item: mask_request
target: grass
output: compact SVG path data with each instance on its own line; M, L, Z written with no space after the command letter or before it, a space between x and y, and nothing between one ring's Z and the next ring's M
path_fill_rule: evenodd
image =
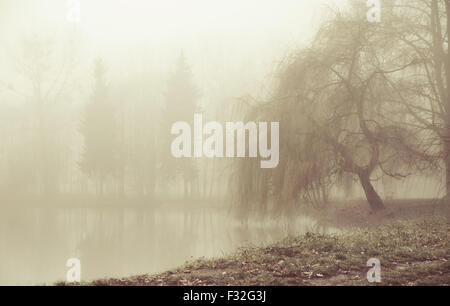
M381 285L450 285L450 251L449 246L450 224L446 218L439 219L434 218L429 220L415 221L399 221L369 230L356 229L335 235L314 234L310 233L297 237L289 238L266 247L241 249L232 256L210 260L201 259L188 263L182 267L157 275L142 275L119 279L105 279L83 284L82 285L234 285L242 286L249 285L371 285L366 278L366 274L369 269L366 265L368 259L374 257L381 261Z

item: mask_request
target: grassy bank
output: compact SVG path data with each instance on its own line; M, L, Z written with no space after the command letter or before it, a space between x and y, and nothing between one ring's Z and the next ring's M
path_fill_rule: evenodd
M369 269L366 265L368 259L374 257L381 261L381 285L450 285L450 224L446 218L417 221L399 221L370 230L354 230L336 235L307 234L297 237L288 239L266 247L241 249L232 256L211 260L197 260L177 269L156 275L142 275L126 278L97 280L87 285L257 285L369 285L365 275Z

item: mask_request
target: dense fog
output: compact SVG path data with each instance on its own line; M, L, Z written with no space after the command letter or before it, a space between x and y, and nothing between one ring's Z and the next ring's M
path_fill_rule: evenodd
M398 96L416 102L412 88L424 89L417 100L432 95L425 82L420 83L422 72L401 47L392 52L394 42L371 31L359 48L365 54L351 63L346 42L357 44L355 29L367 29L344 20L365 19L367 9L365 1L321 0L144 0L122 1L0 0L0 249L0 284L33 284L64 279L66 258L77 257L86 262L86 279L164 271L192 258L219 256L248 243L268 243L291 233L339 231L331 227L324 227L302 214L301 209L317 209L347 200L369 202L372 209L381 207L381 201L410 198L439 198L446 194L445 159L438 148L443 145L430 126L434 124L423 101L410 107L427 115L400 116L412 108L384 105ZM275 135L280 146L264 159L278 158L267 170L260 166L262 137L255 156L230 157L217 151L217 145L235 145L239 156L239 140L226 142L226 122L255 122L255 144L257 130L261 135L261 123L279 122L279 135L273 124L264 134L275 150ZM202 114L203 126L213 121L224 128L210 156L195 156L195 114ZM171 151L176 134L172 128L175 122L186 122L192 129L192 157L177 159ZM346 92L331 71L345 71L351 65L357 81L343 80L358 89L372 81L366 104L359 106L349 102L357 90ZM240 148L251 155L252 135L243 133L246 143ZM395 14L390 11L383 16L394 19ZM411 122L410 126L400 126L397 122ZM419 80L413 85L403 79ZM326 121L333 112L335 121Z

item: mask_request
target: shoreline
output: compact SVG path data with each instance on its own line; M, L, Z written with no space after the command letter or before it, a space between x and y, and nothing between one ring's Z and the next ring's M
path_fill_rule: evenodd
M407 214L405 221L398 213L400 208L385 212L380 216L367 216L367 220L376 220L371 226L350 227L337 234L318 234L308 233L295 237L291 237L264 247L248 247L240 249L232 255L214 259L197 259L182 266L159 274L145 274L121 278L106 278L75 285L100 286L270 286L276 285L293 286L351 285L362 286L377 284L367 282L366 275L369 269L366 262L371 258L378 258L381 263L381 285L443 285L450 286L450 223L448 217L425 216L410 218L412 214ZM74 285L62 282L54 285ZM415 213L421 213L420 209Z

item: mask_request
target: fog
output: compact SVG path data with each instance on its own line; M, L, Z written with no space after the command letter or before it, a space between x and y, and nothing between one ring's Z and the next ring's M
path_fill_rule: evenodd
M254 208L252 204L262 202L249 196L253 192L267 200L263 190L282 181L276 173L274 177L252 175L256 167L239 165L249 159L213 158L174 158L170 151L174 136L170 128L177 120L193 124L194 113L202 113L204 122L250 121L261 122L280 121L280 142L284 141L282 114L269 110L252 112L252 106L278 95L281 71L297 50L308 47L314 39L323 21L349 6L345 0L115 0L64 1L58 0L0 0L0 284L26 284L49 283L65 279L66 259L76 257L83 263L83 280L105 277L160 272L196 258L221 256L244 246L265 244L295 233L337 231L294 209L277 209L277 200L269 200L268 206ZM433 198L445 193L441 178L431 171L397 181L386 176L373 182L382 198ZM365 198L364 190L357 183L340 181L329 188L330 197L334 200ZM287 159L285 142L280 144L280 172L296 168L283 162ZM277 190L284 196L277 198L281 203L294 194L284 185ZM309 207L307 197L299 201Z

